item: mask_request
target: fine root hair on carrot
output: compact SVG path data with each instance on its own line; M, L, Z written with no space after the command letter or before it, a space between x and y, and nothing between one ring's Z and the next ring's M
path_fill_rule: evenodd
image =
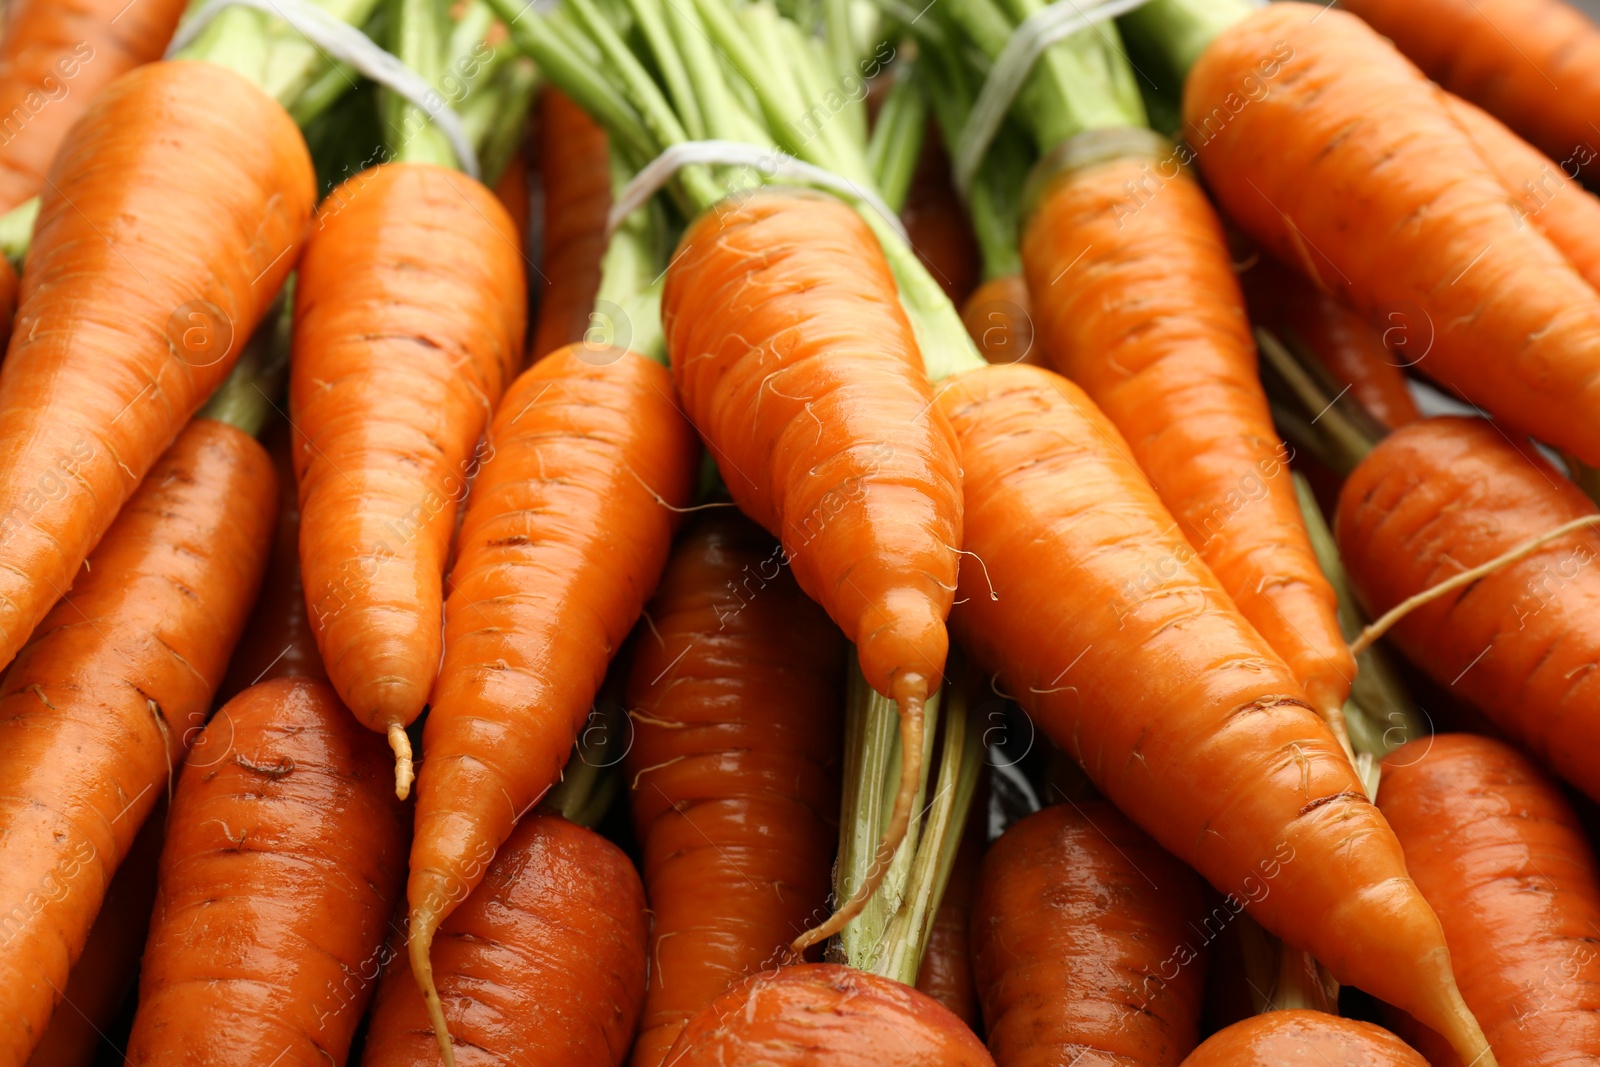
M452 1041L434 978L430 954L436 922L424 925L414 924L409 944L409 952L412 971L423 998L439 1047L443 1067L456 1067Z
M389 744L395 756L395 788L397 799L406 800L415 778L412 747L404 727L396 723L392 723L388 726L387 735Z
M1580 517L1537 536L1478 566L1462 572L1406 599L1364 628L1350 646L1353 655L1360 655L1412 611L1454 590L1473 583L1530 555L1549 542L1576 530L1600 523L1600 513Z

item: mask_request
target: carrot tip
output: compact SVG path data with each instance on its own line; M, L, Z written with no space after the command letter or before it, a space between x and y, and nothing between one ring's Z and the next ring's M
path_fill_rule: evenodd
M439 1048L444 1067L456 1067L452 1041L432 973L430 953L434 930L431 922L420 921L414 913L411 922L411 935L409 953L413 975L422 993Z
M397 797L403 801L407 798L415 777L412 750L408 735L403 727L397 724L390 724L387 733L389 744L395 755L395 789Z
M1441 1030L1462 1062L1467 1067L1497 1067L1497 1059L1472 1011L1465 1002L1452 977L1444 991L1444 1008L1449 1027Z

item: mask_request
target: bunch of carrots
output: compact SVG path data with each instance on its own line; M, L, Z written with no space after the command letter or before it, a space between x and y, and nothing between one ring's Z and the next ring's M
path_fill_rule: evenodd
M1286 1064L1548 1067L1600 1059L1600 244L1600 26L1565 0L1093 0L948 0L921 11L893 0L357 0L9 0L0 27L0 1007L0 1067L570 1064L574 1067Z

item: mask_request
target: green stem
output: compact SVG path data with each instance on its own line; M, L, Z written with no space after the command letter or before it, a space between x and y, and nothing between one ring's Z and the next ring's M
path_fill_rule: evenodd
M881 108L867 148L867 162L881 196L891 209L898 212L903 208L917 165L926 127L927 115L926 101L914 82L914 71L907 65L896 70L890 91Z
M1338 464L1341 473L1348 474L1372 448L1374 441L1336 402L1338 398L1328 393L1304 363L1296 359L1277 337L1262 327L1255 330L1259 350L1267 363L1289 386L1321 434Z
M664 337L660 319L660 305L668 252L668 237L666 221L660 203L653 199L624 220L610 241L602 259L600 283L584 344L597 349L624 348L668 366ZM612 153L613 187L618 190L630 176L625 163Z
M274 399L281 393L287 376L291 346L294 278L290 278L255 332L246 343L229 375L213 394L197 416L227 423L253 437L259 434L274 406Z
M446 63L444 49L449 23L446 7L441 0L390 0L390 51L438 93ZM395 161L430 163L447 167L458 167L459 163L447 140L427 112L396 93L384 89L382 96L386 141Z
M583 731L579 737L557 783L540 803L542 810L556 812L573 823L591 828L597 825L610 807L621 787L618 768L625 753L628 728L621 705L603 696L596 702ZM607 689L613 689L612 683L608 680Z
M1151 0L1120 19L1130 36L1136 36L1162 56L1172 74L1182 81L1200 56L1217 36L1231 25L1250 14L1253 8L1246 0Z
M27 252L40 209L41 199L37 195L0 217L0 250L19 270Z
M284 21L268 13L237 6L220 13L176 59L209 61L227 67L254 83L292 112L297 99L325 75L330 64L322 51ZM373 15L380 0L315 0L319 8L343 21L360 27Z
M466 99L460 111L463 125L478 154L483 181L492 187L512 157L520 148L527 127L528 115L538 83L537 69L525 57L515 56L501 66L492 83L481 86Z

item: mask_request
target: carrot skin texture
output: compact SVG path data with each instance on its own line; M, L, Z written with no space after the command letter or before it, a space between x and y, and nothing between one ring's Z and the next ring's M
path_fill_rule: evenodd
M0 941L0 1065L22 1065L37 1041L102 904L109 881L199 731L260 582L277 493L271 463L259 444L232 426L205 419L195 421L152 470L93 554L74 589L43 622L8 671L0 697L0 835L8 861L0 872L0 911L28 916L19 931L8 924Z
M981 1012L972 964L970 914L983 856L986 811L977 810L982 795L974 799L974 815L963 836L926 944L915 987L932 997L977 1033L981 1025Z
M1410 742L1385 758L1379 803L1405 849L1408 867L1445 927L1463 994L1482 1022L1502 1064L1545 1067L1581 1062L1600 1055L1600 958L1593 944L1594 930L1600 927L1600 871L1579 820L1557 786L1520 753L1499 741L1473 735L1448 733ZM1390 1023L1436 1067L1459 1067L1460 1061L1440 1038L1396 1012Z
M986 282L975 290L962 308L963 322L986 362L997 365L1020 363L1045 366L1044 352L1035 335L1032 306L1025 278L1020 274L998 276Z
M1594 465L1600 462L1600 298L1550 241L1508 209L1506 190L1447 107L1439 90L1358 17L1312 4L1289 2L1258 9L1220 33L1191 70L1185 88L1186 135L1195 146L1209 189L1224 211L1263 246L1363 312L1401 312L1430 342L1416 368L1521 431L1532 433ZM1246 77L1267 90L1239 108Z
M376 981L389 921L402 887L407 829L404 807L393 795L386 744L358 727L325 682L288 677L254 685L217 712L197 746L208 758L186 764L175 794L140 987L140 1002L126 1056L130 1065L342 1064Z
M126 0L12 0L5 14L4 34L0 36L0 113L10 120L0 145L0 213L8 212L42 191L53 159L70 129L103 87L131 68L160 58L185 8L186 0L144 0L130 6Z
M523 819L497 855L482 883L441 928L434 949L436 978L457 1043L454 1056L461 1067L516 1063L616 1067L624 1061L644 996L648 923L644 892L634 867L623 853L600 835L553 815L531 813ZM364 1067L436 1067L439 1053L421 993L404 965L389 969L378 987L362 1061Z
M1388 635L1430 676L1486 713L1510 737L1590 796L1600 798L1600 774L1591 755L1600 747L1600 681L1591 668L1600 656L1600 577L1591 565L1600 557L1600 533L1591 527L1570 533L1471 585L1414 609ZM1450 417L1426 420L1393 434L1378 445L1344 483L1334 530L1344 563L1365 605L1375 618L1404 599L1574 519L1595 513L1595 504L1528 446L1521 452L1485 420Z
M1119 433L1075 385L1043 369L1017 366L969 371L942 384L938 399L961 440L968 522L967 547L985 566L964 566L952 626L970 654L1092 778L1101 792L1157 842L1246 906L1263 926L1320 959L1338 979L1447 1023L1453 984L1439 923L1406 876L1398 845L1326 726L1310 708L1288 668L1239 614L1215 578L1194 556L1129 455Z
M640 635L626 694L635 733L624 766L653 917L650 941L651 979L631 1067L659 1067L687 1020L737 980L780 961L789 945L827 906L837 830L844 641L822 610L798 589L770 535L742 516L727 512L705 516L680 540L647 612L652 626Z
M491 412L520 364L526 313L525 282L514 224L489 189L465 175L431 164L397 163L370 168L335 189L323 204L300 265L290 389L290 413L296 432L295 460L303 517L300 548L308 611L328 675L344 703L371 730L410 725L426 704L441 658L442 581L459 505L481 458L474 453Z
M974 965L984 1003L989 1047L999 1067L1044 1067L1081 1058L1087 1064L1133 1067L1176 1067L1198 1042L1205 961L1168 957L1194 940L1204 909L1200 880L1104 802L1050 806L1014 825L994 844L985 860L973 911Z
M994 1062L971 1030L930 997L891 979L837 964L801 964L763 973L737 984L691 1019L665 1061L676 1067L731 1067L736 1064L758 1063L772 1067L804 1067L825 1062L830 1067L992 1067Z
M303 139L285 111L253 85L218 65L202 62L162 62L129 71L97 97L66 140L53 168L30 250L12 342L0 371L0 661L9 661L35 626L76 577L80 566L141 479L223 378L297 259L314 198L314 179Z
M1184 1061L1185 1067L1428 1067L1428 1062L1395 1035L1373 1024L1303 1009L1273 1011L1248 1018L1213 1035Z
M539 97L539 171L543 186L543 258L541 274L541 298L529 356L535 361L562 347L585 339L601 278L601 261L606 247L605 227L612 200L612 179L607 135L584 111L553 86L545 86Z
M1317 709L1342 709L1355 669L1337 623L1337 597L1320 570L1305 530L1287 464L1258 375L1253 340L1221 227L1197 182L1182 172L1169 179L1148 157L1130 156L1062 174L1055 179L1024 229L1022 256L1043 353L1051 367L1082 387L1117 427L1168 510L1247 619L1290 666ZM1154 176L1165 183L1131 209L1129 188L1145 188Z

